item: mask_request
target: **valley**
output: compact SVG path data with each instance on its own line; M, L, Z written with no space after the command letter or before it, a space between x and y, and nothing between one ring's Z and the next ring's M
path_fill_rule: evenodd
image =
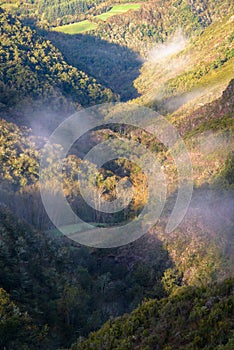
M234 6L231 0L190 0L120 1L63 0L0 1L0 310L0 350L56 350L61 349L134 350L229 350L233 349L234 279L233 192L234 176L233 134L234 92ZM104 248L82 244L73 237L97 235L110 228L119 229L120 234L138 237L127 244L108 245ZM60 143L53 143L52 133L75 113L79 116L79 124L61 130ZM87 155L100 144L106 144L112 157L105 159L101 151L91 158ZM59 224L55 225L46 207L41 194L44 184L50 201L50 212ZM147 222L148 231L140 236L133 225L140 216L142 225ZM63 211L61 197L80 220L76 222ZM63 149L70 141L72 145L64 158L60 159ZM177 207L173 230L167 230ZM190 186L192 193L185 211L182 216ZM143 211L151 201L155 212ZM103 202L116 210L103 211ZM163 202L159 218L156 214ZM74 141L76 133L82 135ZM177 199L182 194L182 203Z

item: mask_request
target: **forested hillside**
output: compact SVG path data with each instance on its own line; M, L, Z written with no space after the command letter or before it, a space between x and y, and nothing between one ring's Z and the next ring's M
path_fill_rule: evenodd
M106 23L103 23L92 33L104 39L121 45L125 45L139 52L144 56L147 56L148 50L158 42L163 42L167 37L178 29L182 28L185 34L189 36L194 36L202 32L202 30L213 22L228 14L233 14L233 2L229 0L219 0L215 2L211 0L205 1L201 0L195 1L184 0L180 1L168 0L156 0L147 2L139 10L132 13L127 13L121 16L116 16L109 19Z
M205 5L201 1L201 6L197 5L197 15L195 9L184 2L177 6L163 7L163 1L160 8L156 2L143 5L141 10L136 11L111 18L87 35L70 35L61 33L49 32L44 35L59 47L67 61L74 66L88 69L88 73L95 77L104 84L120 95L121 99L125 101L142 95L142 98L134 101L155 108L165 107L165 103L169 105L171 113L174 104L178 108L178 102L170 101L170 97L180 96L181 103L193 96L182 96L196 89L214 90L214 86L219 87L223 83L227 83L232 72L233 58L233 19L231 15L233 11L232 4L216 3L216 12L212 6L212 2ZM162 60L156 52L163 54L171 49L171 54ZM202 4L206 9L201 10ZM75 50L78 46L82 50ZM143 55L144 59L140 57L139 53ZM147 27L152 26L152 31ZM189 11L190 17L185 11ZM223 84L221 90L225 89ZM159 11L164 11L162 15Z
M177 290L166 299L146 301L130 315L126 315L113 321L108 321L99 332L91 334L88 340L81 341L72 347L73 350L90 349L104 350L125 349L140 349L144 350L157 349L208 349L229 350L233 349L234 342L233 333L233 322L234 300L233 294L234 280L230 279L214 286L209 286L201 288L187 287Z
M78 107L112 100L116 99L112 92L99 84L95 79L91 78L82 71L67 64L62 55L50 42L37 35L36 32L25 26L15 17L8 13L0 9L1 37L1 65L0 80L1 98L0 103L1 111L12 115L12 108L18 116L19 120L13 116L15 122L22 124L20 117L25 118L25 110L29 109L27 114L31 114L31 120L26 121L29 125L32 121L33 113L40 113L47 108L58 114L67 114L72 112Z
M35 324L35 333L24 330L24 322L12 342L12 327L9 325L4 343L15 348L19 344L33 348L29 335L22 341L22 335L29 334L36 337L40 348L53 349L62 345L67 347L79 336L86 336L90 331L98 328L109 318L130 311L138 305L144 297L159 299L178 288L178 294L182 285L202 286L227 277L232 273L234 264L233 257L233 226L230 220L232 213L232 202L231 189L233 185L232 171L233 167L233 156L224 163L228 147L222 143L222 150L217 147L210 150L207 136L206 141L210 155L209 164L205 153L197 155L201 142L188 139L191 143L191 155L200 158L200 164L195 171L195 180L198 187L188 213L183 224L170 235L165 234L164 227L165 214L155 228L145 237L130 245L114 250L102 251L84 248L63 239L54 230L45 234L36 232L24 222L18 220L5 208L1 208L1 285L10 295L19 308L29 313L29 324ZM38 187L38 163L40 152L37 139L25 128L20 129L13 124L2 121L1 126L2 135L1 160L3 165L1 175L1 200L16 213L35 226L49 224L40 202ZM80 160L74 155L67 158L67 166L73 169L65 183L67 193L75 190L72 173L78 170ZM229 97L232 93L233 84L230 84L222 98L212 103L208 108L215 110L216 103L224 114L231 108ZM113 164L106 179L113 180L99 183L111 191L111 183L117 179L113 171L118 164ZM213 341L225 344L218 328ZM136 176L125 162L123 172L129 171L131 177ZM171 162L165 160L165 150L161 150L164 167ZM203 331L197 322L196 330L200 339ZM148 330L141 341L145 344L149 341ZM174 177L173 168L166 169L169 176ZM226 123L226 130L223 123L222 130L227 133L230 126ZM142 143L149 142L145 134ZM213 173L206 172L208 164ZM111 135L109 130L105 130L104 135ZM126 343L120 345L120 349L125 349ZM203 120L207 111L203 108ZM229 339L228 330L224 338ZM140 329L142 320L138 324Z
M106 251L100 251L86 248L53 234L37 232L25 222L18 220L7 208L0 206L0 267L0 286L9 293L19 309L26 313L24 317L16 307L15 314L8 308L8 296L0 292L0 307L6 315L0 326L0 332L5 335L0 341L3 345L10 349L44 349L55 349L62 346L69 346L78 336L87 335L90 331L99 327L110 317L116 316L133 310L145 296L160 297L164 294L161 279L163 272L171 263L167 253L156 237L151 239L151 249L149 243L146 250L140 247L148 242L146 238L131 245L130 255L126 256L124 249L110 249ZM16 327L18 331L14 334Z
M108 1L74 0L10 1L0 1L0 93L0 349L8 350L105 349L180 350L232 350L234 345L234 308L233 279L234 267L233 206L234 166L233 143L234 80L233 61L233 2L228 0L162 0L140 1L140 8L109 17L108 11L116 4ZM116 142L114 150L119 152L123 141L135 141L152 154L165 178L167 189L165 205L159 219L146 234L132 243L115 248L100 249L83 246L66 237L53 225L46 212L40 194L40 162L46 154L48 188L54 196L52 207L56 209L60 198L58 188L62 182L64 196L74 212L95 229L112 226L123 226L137 218L146 204L149 197L147 173L133 162L121 157L108 161L97 169L91 161L83 159L87 152L98 143L111 140ZM122 103L112 112L121 111L128 122L128 109L137 104L161 113L170 124L177 129L183 139L192 167L193 194L183 221L170 233L166 228L177 199L180 176L171 149L153 134L144 130L145 122L138 128L125 124L105 124L88 132L74 143L62 163L62 173L57 176L59 166L53 156L61 151L61 145L57 144L47 154L44 147L51 132L67 117L79 109L121 99ZM95 180L96 204L100 205L100 198L113 202L120 193L127 202L128 196L127 186L119 189L118 183L132 183L134 195L126 208L113 214L93 209L83 198L79 178L83 162L87 177ZM78 34L66 34L53 30L58 26L86 19L95 24L95 30ZM85 225L81 224L74 229L83 232ZM152 121L152 131L157 124L156 116ZM68 232L73 224L65 222ZM74 130L66 131L67 140ZM119 1L119 5L133 1ZM102 18L94 18L102 13Z
M14 14L18 14L27 21L34 17L41 25L56 26L63 25L69 23L73 23L77 21L81 21L87 18L92 21L95 16L105 13L110 10L111 10L114 4L125 4L132 1L127 0L115 1L113 2L109 0L99 0L95 1L91 0L36 0L33 1L29 0L5 0L7 1L1 0L0 5L5 9L10 9Z
M65 0L62 1L58 0L37 0L33 1L27 0L20 1L14 0L10 0L8 1L1 1L0 3L2 7L8 9L8 8L24 17L36 15L38 20L45 21L52 24L54 23L58 24L62 21L77 20L80 18L80 15L84 14L91 10L91 12L97 8L99 4L101 4L105 1L101 0L96 1L88 0L73 0L69 1Z
M176 115L180 118L191 110L195 110L200 103L204 104L211 101L219 96L227 85L233 75L233 59L234 55L233 42L234 38L233 31L233 16L228 15L212 24L192 40L188 40L183 32L179 31L172 36L163 44L156 45L154 49L149 52L149 60L142 66L140 75L134 82L135 87L142 96L135 102L146 104L160 111L164 114L176 111ZM193 101L188 107L186 112L186 103ZM184 108L179 110L180 105ZM167 53L171 51L171 55Z
M133 85L134 80L139 76L139 71L142 64L142 60L136 52L124 46L103 40L91 35L70 35L62 33L56 33L52 31L46 33L46 37L55 45L59 48L68 62L75 67L80 67L87 70L87 72L103 84L108 87L114 92L119 95L122 101L126 101L132 98L139 96L137 89ZM75 50L78 46L81 50Z

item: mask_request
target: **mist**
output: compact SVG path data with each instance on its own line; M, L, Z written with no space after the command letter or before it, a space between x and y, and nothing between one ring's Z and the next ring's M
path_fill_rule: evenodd
M173 36L169 37L170 38L166 42L162 44L158 44L149 52L148 57L149 61L152 62L159 63L169 57L178 53L183 50L186 46L188 42L187 38L184 36L181 30L178 30Z
M165 102L165 107L168 112L173 112L185 104L191 101L200 97L205 93L205 89L195 89L188 93L174 97L171 98Z
M195 192L183 225L187 227L187 233L197 237L202 236L206 238L209 242L213 242L220 250L224 255L231 265L226 268L232 274L234 271L234 257L233 253L234 241L233 231L234 207L234 202L233 191L219 191L212 189L203 189L200 191ZM193 232L189 227L194 223Z
M148 54L148 61L145 66L146 71L148 69L152 70L155 75L155 81L152 85L151 91L148 95L150 99L160 101L164 100L167 96L164 91L164 88L167 81L181 74L186 70L191 67L191 61L189 53L178 54L185 49L189 42L188 40L181 30L179 28L164 44L157 44ZM177 97L172 100L165 102L169 105L164 107L168 108L169 111L173 111L179 106L191 99L194 93L192 95L184 96L177 99ZM195 94L200 93L200 92L195 92Z

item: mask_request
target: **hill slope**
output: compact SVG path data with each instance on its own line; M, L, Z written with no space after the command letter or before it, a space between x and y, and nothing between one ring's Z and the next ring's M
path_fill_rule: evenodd
M13 349L42 349L55 349L62 346L67 347L79 336L87 335L91 331L98 328L113 315L119 315L133 310L146 295L157 296L161 297L164 293L160 280L165 269L171 264L168 255L157 238L151 240L151 245L145 250L141 250L147 239L140 240L131 245L127 255L124 249L108 249L103 251L83 247L63 237L48 233L38 232L24 221L20 220L1 204L0 212L0 286L9 294L9 298L24 312L31 316L24 319L22 314L22 324L17 324L16 338L11 337L15 326L10 324L10 314L8 319L9 325L6 332L4 322L0 321L0 334L5 333L6 337L0 340L0 344ZM26 334L29 339L24 340L21 334ZM28 324L35 328L24 329ZM1 307L1 289L0 291L0 311ZM44 333L39 337L40 332Z
M103 39L122 45L125 45L139 52L146 57L148 52L157 42L163 42L168 36L176 31L176 29L182 28L186 35L193 36L200 32L214 21L220 19L225 15L233 13L233 2L230 0L220 0L216 1L208 0L201 0L193 1L185 0L179 1L169 0L154 0L144 4L141 9L132 13L127 13L120 16L115 16L111 18L106 22L99 25L92 33L99 36Z
M92 333L87 340L81 341L72 347L72 350L90 350L95 348L97 350L139 350L137 349L148 350L166 349L175 350L179 349L210 350L218 349L221 350L231 350L234 343L233 330L234 294L234 279L229 279L220 284L201 288L194 288L192 287L179 289L168 298L159 301L153 300L145 302L133 312L118 319L109 321L96 333Z
M115 99L115 97L111 91L98 84L96 80L90 77L82 71L67 64L62 55L50 42L37 35L36 32L25 26L15 17L8 13L0 9L0 21L1 25L0 38L1 45L0 49L2 53L1 57L0 74L0 87L1 95L0 106L2 111L9 114L9 109L25 114L25 104L32 111L34 105L35 109L42 110L44 104L55 110L54 113L64 110L71 113L72 109L72 103L73 109L82 106L86 106Z
M218 98L229 82L234 76L233 66L234 62L234 48L233 41L234 37L233 26L233 16L228 15L221 20L213 23L200 34L195 37L191 40L187 39L184 34L178 32L163 44L157 46L149 52L149 57L142 67L140 76L134 81L134 85L138 91L142 96L135 102L146 104L157 109L163 113L171 113L176 111L175 116L180 118L188 112L197 108L201 105Z
M0 10L1 30L1 112L0 129L0 198L0 291L0 314L5 317L0 323L0 346L12 349L55 349L62 346L69 347L77 338L81 337L73 349L172 350L176 349L199 350L229 350L233 348L233 279L228 279L234 272L233 201L233 170L234 166L233 147L233 30L232 1L216 1L158 0L145 3L141 10L113 17L99 24L96 32L72 36L54 32L41 31L41 35L23 24L18 18ZM58 234L58 230L49 230L51 225L40 199L39 184L39 163L46 137L35 137L27 127L19 127L8 120L28 126L43 124L52 131L62 118L78 108L116 99L116 95L83 72L88 73L119 94L124 100L143 95L132 102L148 105L166 114L169 121L180 131L189 152L193 168L194 190L192 200L182 223L170 234L166 233L165 228L173 206L176 202L178 174L169 149L158 142L156 138L142 131L108 126L83 140L83 145L75 144L64 162L64 192L72 208L84 210L89 222L93 216L81 201L77 176L81 161L80 154L96 142L116 138L137 140L155 155L166 178L168 190L168 198L160 219L150 232L137 241L117 249L98 250L82 247ZM122 217L129 219L141 206L140 199L146 199L146 181L129 162L118 159L103 166L98 175L96 189L101 189L105 199L112 200L115 195L115 186L121 178L132 180L138 194ZM178 49L158 60L158 49L166 49L171 32L176 33ZM51 164L51 189L55 194L58 186L53 176L58 164ZM55 21L61 21L57 11L59 1L51 0L50 4L56 4L53 14ZM155 44L162 41L164 45L150 52ZM38 3L30 4L28 13L32 13L33 6ZM107 323L97 332L89 334L102 326L109 319ZM133 312L113 320L126 312ZM139 58L139 52L148 59Z
M201 89L206 90L222 92L233 74L232 70L233 62L233 30L232 3L226 2L217 2L214 10L213 2L200 2L192 5L185 0L181 2L169 2L165 7L163 1L157 1L144 4L140 10L114 17L99 25L95 30L83 35L67 35L60 33L48 32L44 35L57 45L70 64L87 69L89 73L121 96L123 101L129 100L142 95L142 98L136 100L135 103L142 103L154 108L165 107L159 110L163 113L170 111L189 100L195 94L185 95L196 89L195 95L202 95ZM178 94L179 101L170 101L171 97L175 98ZM213 97L217 98L218 93Z

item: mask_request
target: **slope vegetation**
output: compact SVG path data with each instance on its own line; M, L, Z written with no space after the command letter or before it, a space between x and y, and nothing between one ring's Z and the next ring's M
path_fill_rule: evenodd
M97 28L97 24L101 19L101 21L105 21L113 16L119 15L124 13L130 10L135 10L140 8L140 4L134 3L132 4L128 4L116 5L111 8L112 9L108 11L99 15L93 16L92 21L88 20L81 21L76 23L73 23L69 25L59 26L54 29L57 31L62 32L68 34L77 34L93 30Z
M28 27L24 26L17 18L0 9L0 17L1 29L0 33L1 41L0 52L1 50L0 83L1 96L0 105L2 111L12 108L19 111L24 104L33 106L33 101L41 100L41 109L43 103L53 105L55 111L64 108L64 110L68 109L69 101L76 106L86 106L92 104L104 102L115 98L111 91L98 84L96 80L90 77L82 71L67 64L62 55L49 41L44 39L38 35Z
M234 163L233 150L233 18L230 14L233 8L232 1L171 1L159 0L145 3L140 10L114 16L99 24L95 32L83 35L69 35L41 30L39 35L14 16L0 10L1 28L1 112L0 129L0 198L0 347L10 349L41 349L52 350L73 345L72 350L90 349L195 350L233 350L233 276L234 269L233 210ZM127 100L142 95L129 103L135 102L152 107L167 115L168 120L176 126L183 138L189 152L193 169L194 191L187 213L182 223L170 235L165 229L177 196L178 173L170 150L151 134L130 127L107 125L88 134L73 146L63 163L62 177L64 193L73 210L82 214L85 220L100 225L131 220L140 212L148 197L146 176L136 165L124 159L116 159L95 170L92 164L87 164L87 176L95 176L97 194L110 201L116 198L116 188L119 180L132 181L136 194L128 207L113 217L91 210L82 200L77 176L83 156L97 142L113 139L137 140L156 156L167 182L167 201L160 219L145 236L135 242L117 249L100 250L83 247L63 237L53 228L40 199L39 166L46 138L33 135L29 128L33 120L44 123L47 129L59 123L59 113L68 114L80 107L117 99L115 95L84 72L93 76ZM50 188L56 199L58 184L55 179L58 165L49 154L47 161L49 166L48 176ZM71 20L57 13L59 1L51 0L51 23ZM22 17L30 23L28 16L40 2L33 2ZM109 11L100 5L92 14L97 15ZM48 107L57 112L44 119ZM10 119L25 126L21 127L9 122ZM40 21L46 11L41 8ZM61 8L65 9L68 2L64 2ZM140 78L136 79L141 64ZM138 53L147 59L143 62ZM124 111L130 106L123 104ZM50 1L41 1L43 6Z
M234 343L233 333L234 291L234 279L229 279L220 284L201 288L194 288L192 287L179 289L175 292L167 299L146 301L130 315L125 315L119 319L108 321L100 331L91 334L87 340L81 341L72 347L72 350L87 350L91 349L104 350L125 350L140 349L144 350L161 349L178 349L211 350L215 349L222 350L232 350Z
M200 0L193 2L186 0L178 1L155 0L145 3L140 10L113 17L106 22L101 24L93 31L93 35L97 35L103 39L122 45L125 45L139 52L144 56L147 56L148 50L158 42L163 42L169 35L173 33L179 28L183 28L186 35L191 36L201 32L206 26L228 14L233 14L233 2L230 0L219 0L215 2L211 0L204 1Z
M150 51L149 58L142 67L140 76L134 82L134 86L142 96L136 102L145 104L157 109L163 113L170 113L175 112L174 116L180 118L191 110L194 110L200 106L219 97L229 82L234 76L233 67L234 51L233 38L234 40L233 23L233 16L228 15L220 21L213 23L200 34L190 41L180 32L178 32L163 44L157 45L154 49Z

